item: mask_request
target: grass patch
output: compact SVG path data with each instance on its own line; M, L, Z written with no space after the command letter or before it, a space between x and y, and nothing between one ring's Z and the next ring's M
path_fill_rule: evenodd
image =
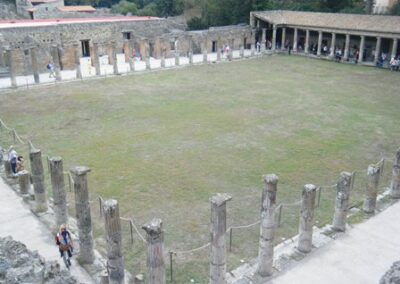
M329 185L335 183L340 172L367 168L368 164L377 162L382 156L392 155L399 145L398 122L400 118L400 104L396 73L383 70L290 56L273 56L253 60L239 61L223 64L210 64L172 70L70 83L0 94L1 118L20 133L23 138L28 138L47 155L64 157L65 170L74 165L90 166L89 185L92 200L98 195L120 201L121 216L134 218L138 226L157 216L164 221L166 248L180 251L198 247L209 241L209 197L218 192L227 192L234 197L228 204L228 226L246 225L257 221L259 214L263 174L274 173L279 176L278 202L290 203L300 199L303 184ZM207 257L206 251L177 257L176 276L177 283L186 283L192 279L200 283L207 282ZM240 260L256 257L258 246L258 226L235 234L233 251L228 257L228 266L232 269ZM136 240L133 246L127 244L124 250L128 271L144 272L144 249ZM315 216L320 226L332 221L335 191L327 188L321 196L321 205ZM282 216L282 226L279 230L277 240L296 234L298 224L298 207L287 207ZM97 236L102 235L102 221L93 208ZM12 142L2 131L1 141L5 148ZM124 226L124 242L129 243L128 227ZM362 182L358 188L361 197L363 188Z

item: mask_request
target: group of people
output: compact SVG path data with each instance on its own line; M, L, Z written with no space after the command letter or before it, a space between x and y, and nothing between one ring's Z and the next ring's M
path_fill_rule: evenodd
M14 146L11 145L8 152L8 160L10 163L11 167L11 171L14 176L18 174L17 173L23 170L24 170L24 161L23 156L17 154L16 150L15 150Z
M400 69L400 56L395 56L393 57L392 57L389 63L390 67L390 70L393 71L399 71Z

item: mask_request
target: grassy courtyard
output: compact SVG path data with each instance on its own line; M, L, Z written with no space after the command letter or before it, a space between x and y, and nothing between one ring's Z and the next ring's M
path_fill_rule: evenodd
M139 227L154 217L160 217L164 221L166 250L183 251L201 246L209 241L209 198L216 192L230 193L234 199L228 204L228 226L239 226L254 223L259 217L263 173L276 173L279 177L278 202L292 203L300 199L303 184L330 185L335 183L340 172L363 169L385 156L391 156L400 145L399 136L400 106L399 73L384 70L288 56L275 56L229 63L202 65L185 68L41 87L0 94L0 118L25 138L31 139L34 145L42 150L44 156L62 156L65 170L74 165L90 166L89 185L92 199L99 195L105 198L116 198L120 203L120 215L134 220ZM188 283L192 278L197 283L207 283L207 249L196 252L174 256L174 272L178 283ZM234 231L233 251L228 256L228 267L232 268L257 255L259 226ZM144 246L136 236L133 246L129 242L129 226L123 222L126 265L135 274L145 271ZM278 231L277 242L297 232L299 206L292 205L283 210L282 225ZM333 214L334 190L326 189L321 196L321 205L315 217L319 225L329 223ZM94 232L98 238L102 233L102 221L99 217L97 206L93 203ZM0 132L1 146L6 147L13 142L4 132ZM26 154L26 147L19 145L16 150ZM363 185L359 182L359 197Z

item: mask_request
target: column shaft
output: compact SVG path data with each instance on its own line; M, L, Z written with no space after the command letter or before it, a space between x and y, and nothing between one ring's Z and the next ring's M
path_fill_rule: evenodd
M277 26L275 25L273 25L273 29L272 42L272 50L275 51L276 49L276 40L277 30Z
M226 221L226 202L232 199L230 195L224 194L216 194L210 199L211 205L211 238L210 242L211 246L210 253L210 275L209 284L227 284L226 275L226 250L225 243Z
M275 224L275 216L276 198L278 178L276 175L272 174L264 176L264 188L262 194L261 214L260 237L259 244L258 265L257 272L263 277L272 275L273 271L274 246Z
M25 194L24 195L29 193L30 185L30 174L27 170L23 170L18 173L18 177L20 192L21 194Z
M73 177L74 182L75 202L75 207L79 236L80 248L80 252L79 256L82 264L92 264L94 261L93 241L92 232L92 226L90 206L89 199L87 177L87 173L90 172L90 169L86 167L78 167L71 168L70 171Z
M351 188L352 181L352 177L351 173L346 172L342 172L340 176L339 180L337 184L337 191L334 216L332 228L335 230L338 231L345 231L346 227L346 222L349 203L350 192Z
M396 152L396 156L394 164L392 170L392 179L390 187L390 194L391 198L400 198L400 149Z
M109 281L110 284L124 284L124 265L122 251L122 237L118 201L111 199L104 202L103 206L105 225L107 248L107 262Z
M281 50L285 50L286 33L286 28L282 28L282 32L281 43Z
M39 149L32 149L29 155L32 174L32 180L34 189L36 212L44 212L48 210L47 200L47 196L45 187L44 174L41 152Z
M332 33L331 45L330 52L330 56L332 59L335 55L335 48L336 42L335 44L336 40L336 33Z
M61 224L66 224L68 221L67 203L65 185L64 178L63 163L61 157L54 157L49 159L50 174L53 193L54 207L56 226L56 228L59 228Z
M293 46L293 51L296 52L297 52L298 35L298 30L296 27L294 30Z
M391 57L392 58L397 56L398 40L397 38L393 38L392 48Z
M15 88L16 86L17 88L16 75L16 68L14 60L15 50L16 49L8 49L6 50L7 54L7 58L9 70L11 83L11 87Z
M74 51L75 66L76 70L76 78L78 79L82 79L82 76L80 62L79 50L78 49L79 45L75 43L74 45L73 43Z
M378 61L380 53L381 45L381 37L377 37L375 52L374 57L374 63L375 65Z
M306 30L306 39L304 49L304 51L307 55L309 52L309 45L310 31L308 30Z
M376 206L376 202L377 198L379 181L381 172L381 168L377 166L373 165L368 166L367 175L367 180L365 196L363 210L367 213L374 213Z
M112 42L111 45L111 50L112 50L111 52L113 60L113 71L114 75L117 75L119 73L118 66L117 56L116 49L116 42Z
M362 63L363 61L364 54L365 40L365 36L361 36L360 45L359 55L358 62Z
M40 83L39 71L37 59L37 49L36 47L32 47L30 50L31 58L32 69L35 83L37 84Z
M307 253L311 251L312 247L312 239L314 220L314 214L316 191L316 185L308 184L304 186L302 197L302 203L300 215L299 230L298 250L302 252Z
M350 35L348 34L346 34L345 46L344 55L343 59L346 61L349 59L349 55L350 41Z
M55 70L56 81L61 81L60 63L59 52L58 46L56 45L52 45L51 49L51 53Z
M98 44L97 42L93 42L92 53L93 60L93 64L95 68L95 71L97 76L101 75L100 63L98 49Z
M147 242L147 260L148 282L146 283L153 284L165 284L166 282L165 268L164 251L164 232L162 228L162 219L154 218L153 220L146 224L141 227L147 232L146 238Z
M318 34L318 43L317 52L317 56L321 56L322 44L322 39L323 35L322 31L319 31Z
M264 52L266 48L266 30L268 29L264 28L262 30L262 37L260 45L261 43L261 52Z

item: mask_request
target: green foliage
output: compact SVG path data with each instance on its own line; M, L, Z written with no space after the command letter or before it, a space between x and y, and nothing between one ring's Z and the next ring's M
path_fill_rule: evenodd
M126 15L129 13L133 14L131 15L136 15L138 12L137 5L134 3L124 0L115 5L113 5L111 10L113 13L117 13L121 14Z

